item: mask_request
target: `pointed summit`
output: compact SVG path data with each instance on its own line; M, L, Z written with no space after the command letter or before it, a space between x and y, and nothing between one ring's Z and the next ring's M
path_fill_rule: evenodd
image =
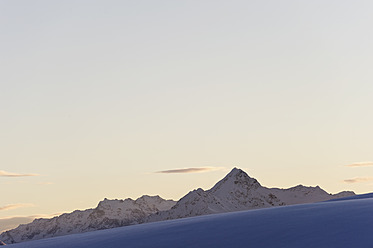
M235 167L220 181L212 188L209 191L215 194L215 193L220 194L219 191L223 194L233 191L235 190L233 189L241 188L245 190L245 191L255 189L256 189L262 186L260 184L255 178L251 178L247 173L242 170Z
M255 179L253 178L252 178L244 171L243 170L236 167L234 167L226 176L226 177L222 179L224 180L226 178L235 178L242 177L250 179Z
M234 175L239 173L244 172L244 171L236 167L235 167L226 175Z

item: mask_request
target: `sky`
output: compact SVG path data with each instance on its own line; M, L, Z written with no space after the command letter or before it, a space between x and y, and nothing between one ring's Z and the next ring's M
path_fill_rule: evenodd
M321 0L311 1L242 1L238 0L228 1L96 1L2 0L0 6L0 231L16 221L28 221L36 217L46 217L79 209L93 208L104 198L114 199L135 198L145 194L176 200L195 188L209 189L234 167L241 168L265 186L285 188L297 185L319 186L332 194L346 189L362 193L373 192L373 155L372 151L373 129L373 72L371 68L373 61L372 1Z

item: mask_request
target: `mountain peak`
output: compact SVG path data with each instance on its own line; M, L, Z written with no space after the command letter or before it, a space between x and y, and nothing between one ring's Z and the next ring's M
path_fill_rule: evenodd
M251 177L244 171L243 170L236 167L234 167L226 176L225 178L241 178L247 180L255 180L255 181L257 180Z
M212 188L208 191L215 193L219 191L231 191L234 189L243 188L246 190L256 189L262 186L260 184L256 179L250 177L247 173L242 170L235 167L227 175Z
M245 173L246 174L244 171L236 167L235 167L226 175L229 176L234 176L241 173Z

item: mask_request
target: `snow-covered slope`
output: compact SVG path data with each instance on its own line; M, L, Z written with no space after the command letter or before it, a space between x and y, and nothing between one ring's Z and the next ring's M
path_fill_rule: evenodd
M316 202L354 195L354 192L342 192L335 195L329 194L319 187L307 187L300 185L288 189L268 188L264 187L255 179L250 177L242 170L234 168L227 176L220 181L212 188L206 191L199 189L190 192L176 203L177 204L169 210L156 213L149 216L147 221L150 222L196 216L217 213L229 212L261 208Z
M169 248L204 248L208 247L223 248L259 247L264 248L282 247L291 248L349 248L353 247L364 248L373 248L373 238L372 234L373 226L373 198L342 201L314 203L237 212L203 216L130 226L53 238L11 245L8 248L100 248L104 247L117 248L127 247L136 248L152 248L156 247Z
M49 219L35 219L32 223L20 226L12 230L5 232L0 235L0 239L8 244L26 241L77 233L86 232L96 230L112 228L134 224L142 223L149 214L167 210L174 206L176 202L169 200L165 200L158 196L143 196L135 200L130 199L120 200L102 200L95 209L89 209L82 211L79 210Z
M353 196L354 192L344 192L334 195L329 194L319 187L306 187L301 185L288 189L268 188L264 187L255 179L250 177L242 170L234 168L230 173L209 190L198 189L190 192L177 202L164 200L156 195L156 197L144 196L136 200L129 199L123 200L105 200L99 203L97 208L83 211L76 211L56 217L52 219L38 219L31 223L26 225L22 225L17 228L1 234L0 239L7 243L15 243L70 234L130 225L146 222L151 222L189 217L216 213L220 213L288 205L324 201L341 197Z

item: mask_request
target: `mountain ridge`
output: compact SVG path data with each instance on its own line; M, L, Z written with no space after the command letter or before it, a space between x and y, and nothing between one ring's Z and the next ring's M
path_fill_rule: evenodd
M77 210L71 213L66 213L51 219L36 219L32 223L20 226L16 228L0 234L0 239L9 244L45 238L112 228L130 225L203 215L246 210L324 201L356 195L352 192L348 191L344 191L337 194L329 194L318 186L314 187L310 187L299 185L286 189L272 188L268 188L261 185L256 179L251 177L241 169L233 168L224 178L219 181L209 190L204 190L200 188L193 190L188 193L178 201L169 200L165 200L158 196L149 196L145 195L135 200L129 198L122 200L111 200L105 199L99 202L96 208L84 210Z
M16 244L11 248L55 248L59 247L90 248L118 248L129 247L134 248L175 247L182 248L186 247L201 248L211 247L218 248L235 248L250 247L271 248L275 247L298 248L329 248L333 247L344 248L372 248L373 240L372 232L373 228L373 211L372 213L373 198L368 199L353 199L341 201L305 204L237 212L216 214L156 223L146 223L141 225L122 227L112 229L35 241L24 243Z
M143 223L145 218L152 213L171 208L176 202L172 200L166 200L158 196L151 196L145 195L134 200L130 198L122 200L110 200L106 198L98 203L97 208L82 210L76 210L70 213L65 213L50 219L35 219L32 223L21 225L14 229L4 232L0 235L1 239L7 244L17 243L21 242L71 234L80 233L98 230Z
M314 187L310 187L299 185L287 189L271 188L263 187L255 178L251 178L247 173L242 170L234 167L225 177L208 190L199 189L191 191L178 201L170 210L162 211L152 214L147 218L147 222L152 222L173 219L220 213L271 207L317 202L355 195L355 193L348 191L344 191L333 195L326 192L318 186Z

